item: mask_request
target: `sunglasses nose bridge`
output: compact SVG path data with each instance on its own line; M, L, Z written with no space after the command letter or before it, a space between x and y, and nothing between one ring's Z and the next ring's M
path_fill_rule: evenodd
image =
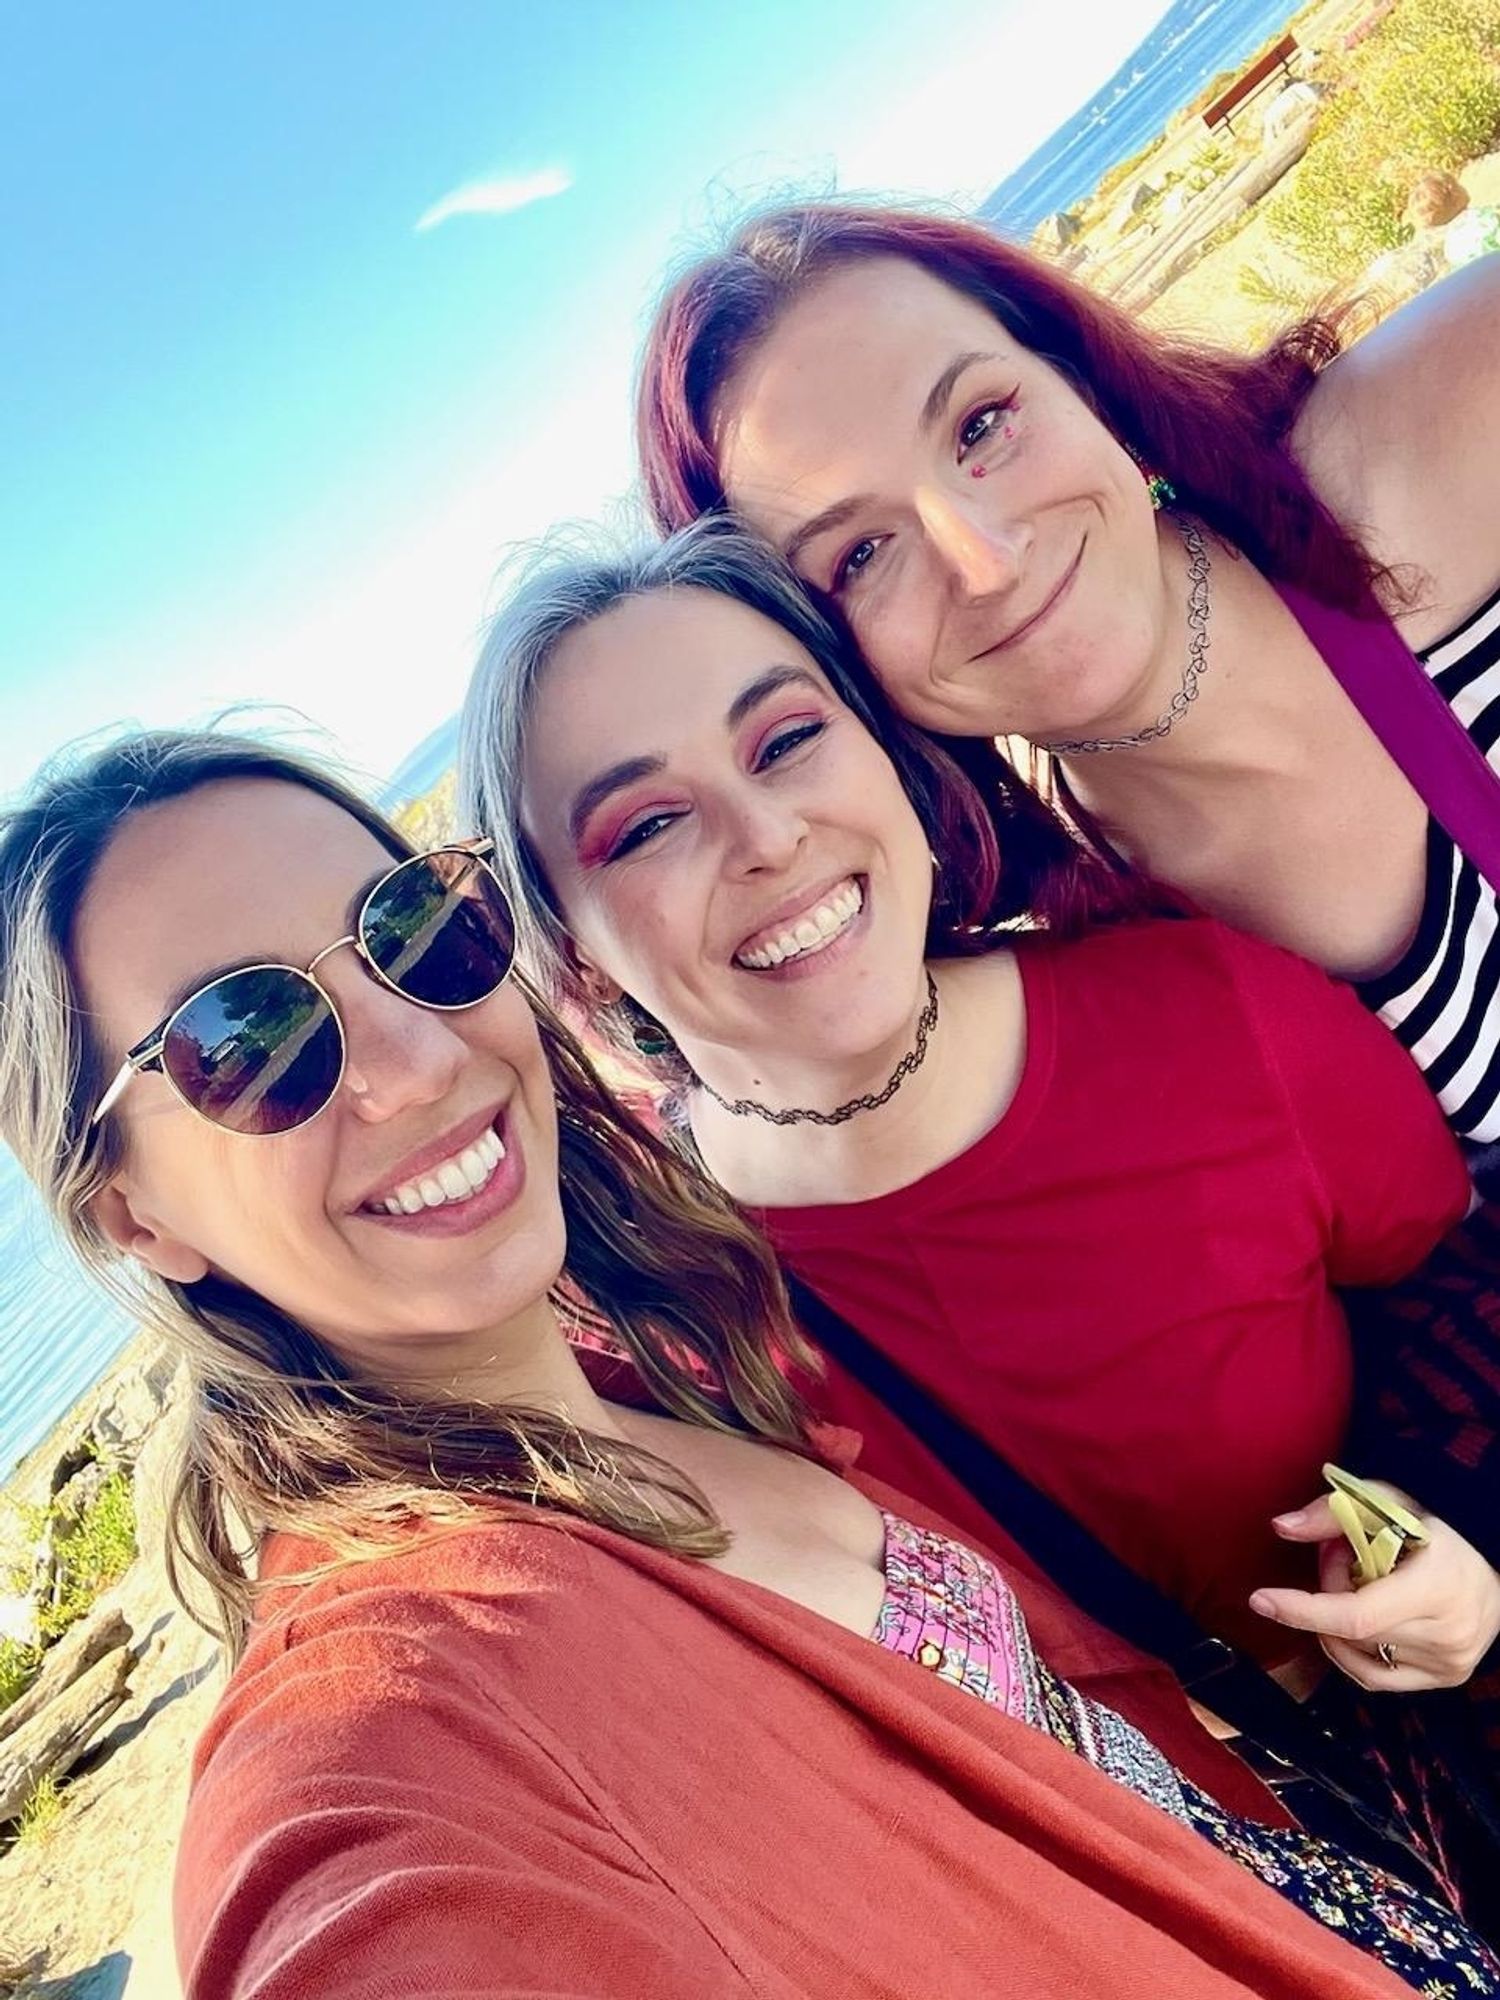
M349 934L332 942L317 953L305 968L307 976L322 988L322 982L316 979L317 970L330 956L346 947L353 946L362 959L365 955L361 941L356 934Z

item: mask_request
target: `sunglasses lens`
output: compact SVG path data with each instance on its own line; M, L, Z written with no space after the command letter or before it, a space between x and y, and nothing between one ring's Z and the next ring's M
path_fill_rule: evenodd
M240 1134L269 1135L288 1131L310 1119L329 1102L339 1082L343 1055L340 1029L326 999L311 980L288 968L260 967L224 976L195 997L170 1023L163 1049L164 1068L186 1101L212 1122Z
M477 857L459 850L446 850L401 864L372 894L362 916L361 935L371 960L389 982L409 998L427 1006L453 1009L471 1006L493 994L507 977L514 959L514 921L508 900L491 870Z

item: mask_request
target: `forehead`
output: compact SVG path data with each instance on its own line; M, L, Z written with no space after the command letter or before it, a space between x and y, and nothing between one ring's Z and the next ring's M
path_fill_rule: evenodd
M878 258L844 265L820 279L799 296L730 379L718 403L719 444L727 490L738 506L764 501L803 515L844 496L840 480L883 445L902 446L915 440L925 399L941 371L963 352L994 354L1003 365L1025 367L1029 355L988 308L906 259Z
M124 822L102 857L85 894L75 931L75 956L90 1007L131 1040L154 1025L165 997L201 971L250 955L299 962L340 933L351 898L390 857L370 832L335 803L290 782L239 778L217 781L134 814Z
M716 591L684 586L627 600L569 635L558 645L547 664L534 705L525 756L523 795L528 821L568 802L561 794L601 768L633 755L669 755L675 743L706 727L721 728L729 703L746 681L774 666L795 665L827 685L808 652L773 619Z

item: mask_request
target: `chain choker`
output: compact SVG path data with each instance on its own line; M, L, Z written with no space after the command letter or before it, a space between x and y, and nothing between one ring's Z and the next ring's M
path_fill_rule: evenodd
M807 1123L820 1126L837 1126L866 1111L877 1109L887 1103L925 1060L931 1035L937 1023L939 1006L938 991L930 971L926 973L927 1001L918 1020L914 1044L897 1064L880 1091L862 1094L826 1112L807 1108L773 1109L747 1097L729 1101L698 1077L697 1086L732 1116L753 1116L780 1127Z
M1210 634L1210 559L1203 536L1195 524L1180 518L1177 523L1189 557L1189 590L1187 610L1188 656L1179 690L1157 720L1132 734L1108 738L1087 738L1047 743L1039 746L1055 756L1105 752L1136 747L1167 737L1198 697L1201 677L1207 671Z

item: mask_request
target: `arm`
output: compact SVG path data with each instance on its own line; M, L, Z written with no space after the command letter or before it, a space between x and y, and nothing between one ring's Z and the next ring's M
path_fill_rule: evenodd
M317 1638L241 1670L205 1737L180 1853L175 1901L178 1948L188 2000L523 2000L704 1999L748 1990L727 1956L582 1787L529 1716L506 1708L500 1686L475 1690L451 1670L441 1645L413 1660L409 1640L324 1625Z
M1416 567L1414 606L1401 622L1409 644L1428 645L1491 592L1500 576L1500 542L1495 528L1500 486L1500 256L1494 254L1458 271L1410 302L1330 365L1314 386L1294 431L1293 445L1318 495L1382 562Z
M1470 1189L1460 1153L1415 1065L1382 1025L1348 991L1297 961L1257 946L1246 960L1243 987L1258 1018L1261 1044L1278 1072L1301 1147L1327 1203L1330 1277L1337 1285L1388 1285L1407 1275L1463 1215ZM1255 1593L1251 1607L1276 1622L1317 1634L1340 1670L1374 1691L1409 1692L1459 1684L1468 1679L1500 1631L1500 1579L1488 1558L1450 1524L1428 1517L1430 1544L1404 1558L1392 1575L1356 1593L1351 1590L1347 1548L1322 1498L1274 1523L1282 1538L1320 1545L1321 1591L1266 1590ZM1381 1641L1394 1648L1394 1669L1375 1650ZM1367 1468L1378 1475L1392 1469L1383 1459ZM1368 1442L1378 1457L1383 1443L1378 1431Z

